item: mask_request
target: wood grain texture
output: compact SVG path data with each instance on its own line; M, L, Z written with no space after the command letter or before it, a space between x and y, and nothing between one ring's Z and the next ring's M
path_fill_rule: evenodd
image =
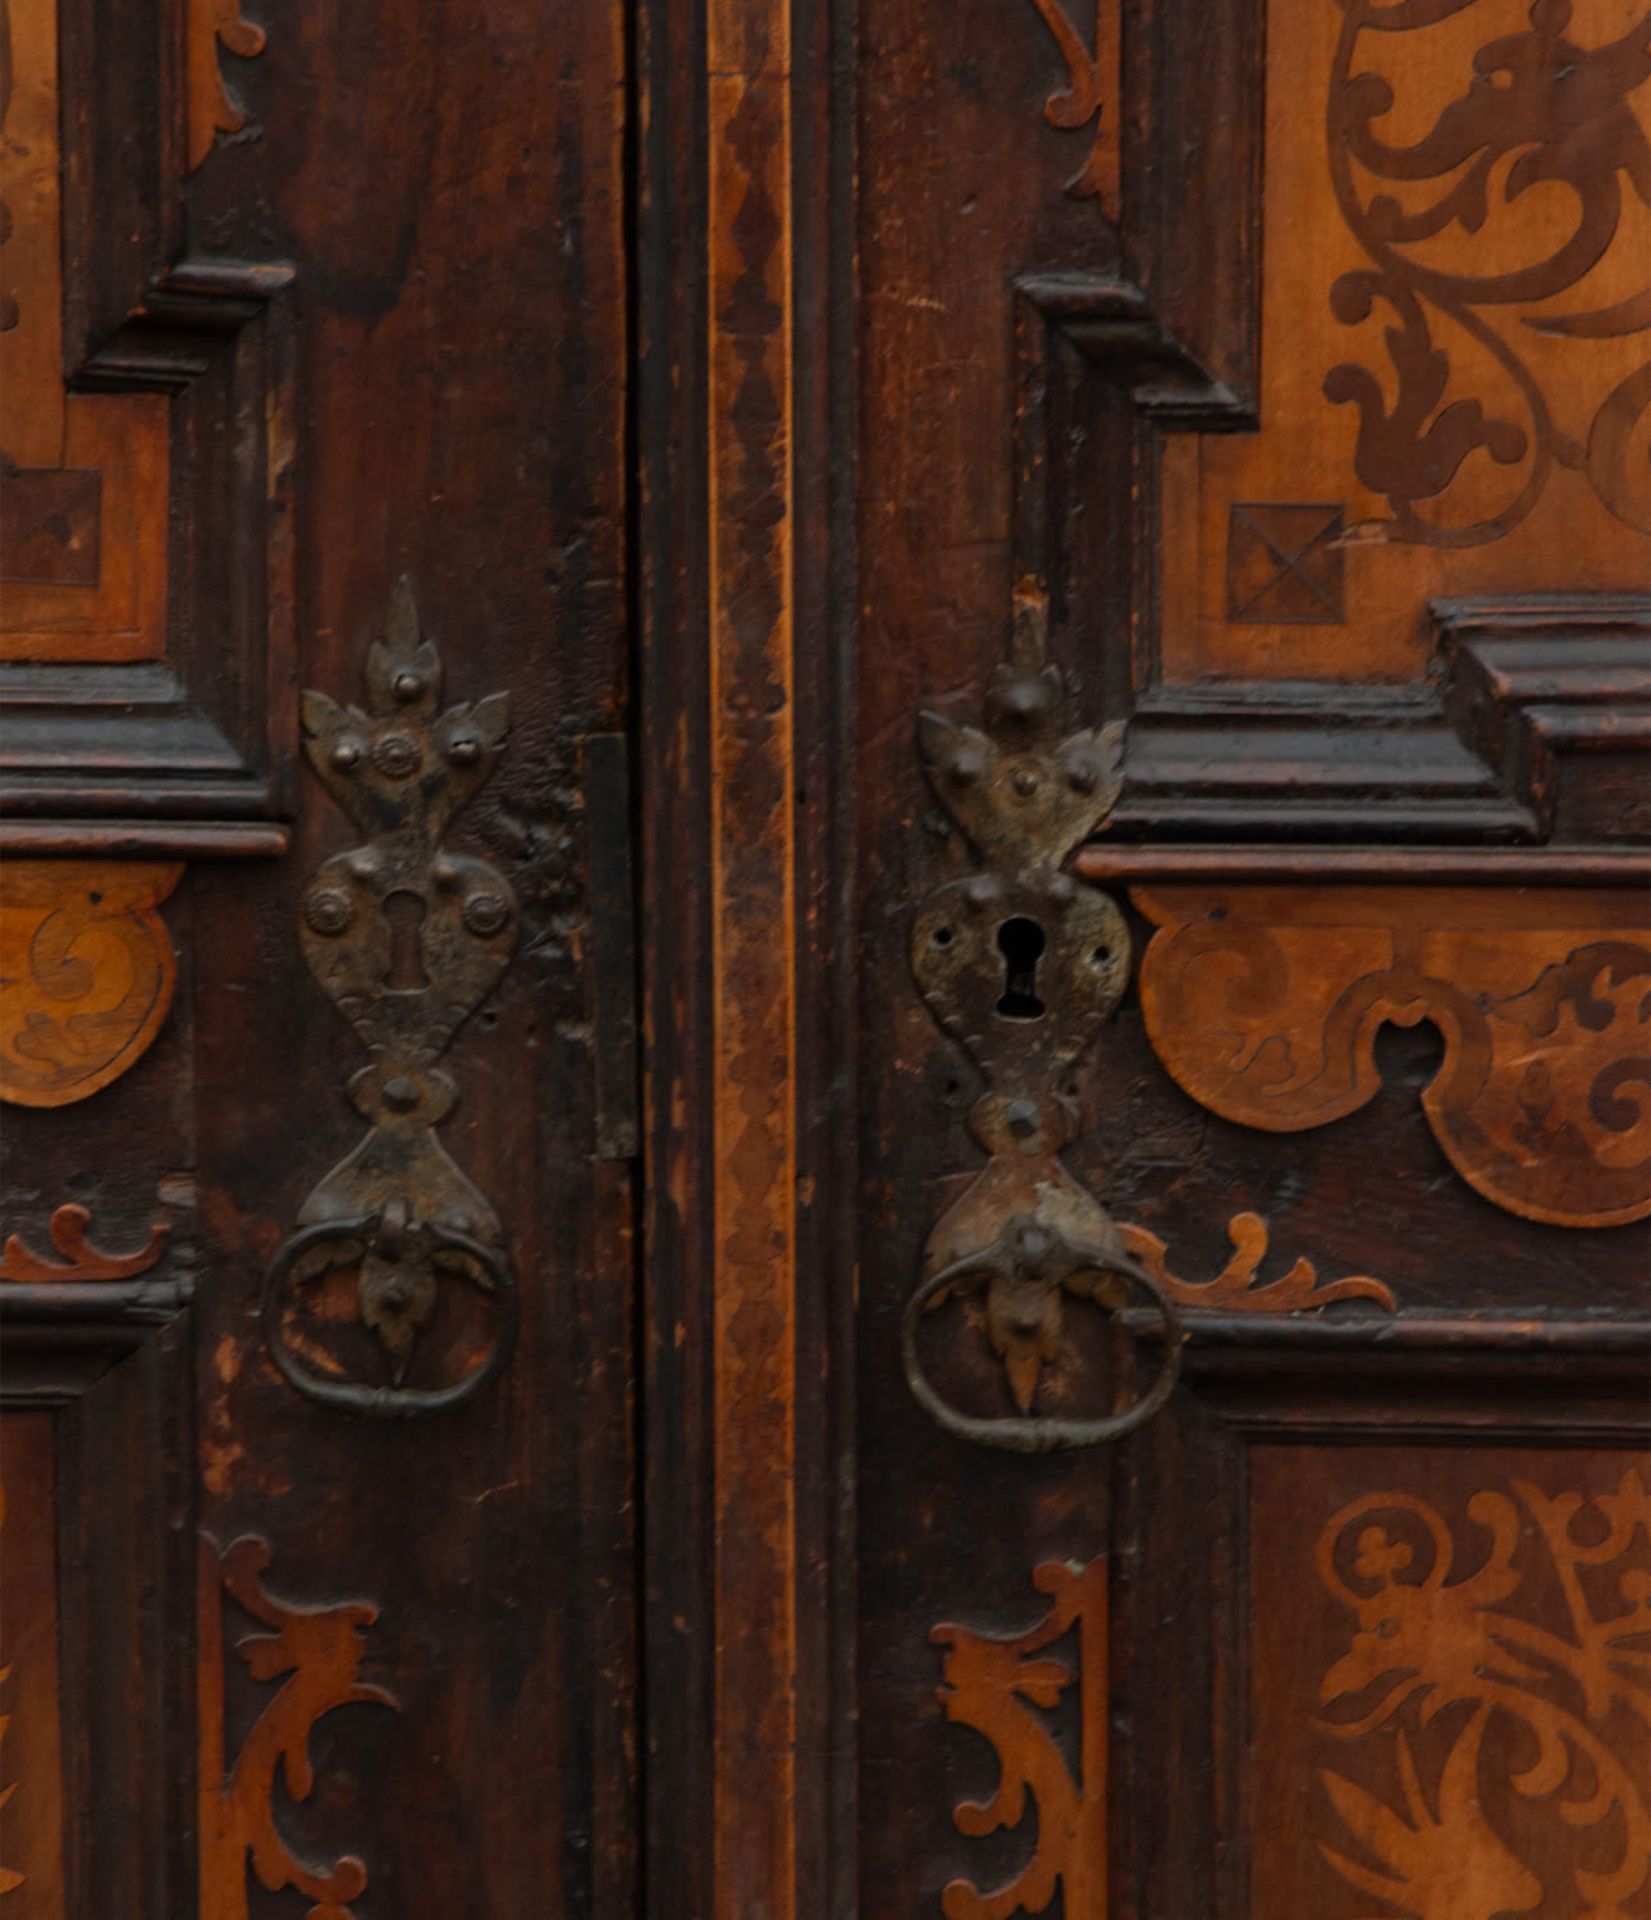
M1373 1043L1382 1024L1433 1021L1444 1037L1444 1059L1421 1099L1436 1136L1460 1175L1493 1202L1527 1218L1578 1228L1624 1223L1651 1214L1651 1133L1647 1133L1645 1054L1651 948L1639 895L1501 894L1486 891L1187 889L1138 890L1135 903L1159 929L1142 959L1141 996L1147 1030L1161 1061L1194 1098L1239 1124L1287 1134L1339 1120L1368 1102L1380 1084Z
M8 1920L65 1920L69 1911L64 1875L64 1793L59 1665L60 1616L56 1543L57 1497L56 1435L50 1413L9 1410L0 1416L0 1459L4 1477L0 1492L0 1893Z
M714 1452L716 1477L715 1912L731 1920L758 1911L780 1920L795 1911L796 1546L794 1512L796 934L794 929L792 579L792 368L790 45L787 11L713 0L707 9L708 439L712 973L715 1066L713 1168L716 1244Z
M168 1014L175 984L176 964L169 932L157 909L179 883L181 866L138 862L10 861L0 882L0 1100L30 1107L56 1107L89 1098L129 1069L151 1045Z
M452 1151L508 1224L522 1307L514 1361L498 1392L409 1430L320 1411L289 1390L263 1358L256 1323L259 1278L309 1190L361 1132L339 1080L341 1028L317 996L292 938L303 876L359 837L313 787L296 813L289 861L192 864L195 1061L188 1071L200 1259L231 1279L198 1299L196 1518L220 1543L254 1535L272 1546L271 1588L284 1600L375 1602L374 1666L403 1711L352 1704L316 1725L316 1791L277 1812L294 1857L327 1865L355 1851L371 1871L360 1919L627 1915L637 1904L633 1365L635 1165L595 1159L596 1053L581 736L628 726L624 228L626 22L621 8L506 0L464 26L412 0L266 14L270 38L258 59L223 63L259 138L225 140L188 182L192 221L227 257L286 260L296 276L304 402L294 445L303 650L291 684L350 691L397 577L407 572L458 693L512 689L512 754L465 814L465 841L502 872L522 914L517 961L471 1018ZM245 1673L230 1661L231 1752Z
M1381 335L1391 310L1348 325L1328 305L1346 233L1329 178L1325 94L1298 85L1303 67L1330 51L1347 9L1247 4L1118 6L1122 144L1117 226L1065 191L1087 129L1050 129L1042 110L1067 68L1047 7L866 0L858 10L855 295L858 411L837 459L857 473L858 1186L856 1283L858 1899L867 1914L935 1913L960 1870L987 1892L1014 1878L1032 1844L959 1843L949 1812L997 1792L995 1755L939 1731L914 1622L958 1618L1006 1640L1024 1625L1024 1569L1051 1558L1112 1565L1110 1900L1120 1914L1241 1916L1334 1911L1325 1898L1257 1897L1248 1877L1255 1848L1292 1838L1308 1762L1251 1795L1246 1581L1263 1556L1243 1525L1251 1465L1269 1448L1306 1483L1357 1434L1376 1449L1470 1460L1500 1430L1534 1434L1560 1465L1618 1446L1643 1415L1644 1242L1632 1226L1550 1224L1644 1205L1642 1099L1630 1067L1589 1101L1607 1044L1642 1057L1642 981L1622 969L1547 1032L1526 996L1547 968L1598 942L1643 949L1644 796L1644 541L1592 497L1583 465L1554 466L1541 507L1471 550L1346 535L1394 508L1356 475L1357 409L1322 394L1330 366L1361 360L1396 394ZM1151 900L1201 884L1213 901L1279 880L1254 923L1289 942L1319 906L1378 928L1413 870L1409 930L1439 949L1417 965L1501 1031L1495 1136L1467 1104L1468 1056L1430 1016L1374 1023L1355 1050L1362 1101L1333 1124L1269 1132L1204 1100L1189 1065L1267 1038L1262 975L1179 982L1168 1015L1188 1036L1189 1074L1155 1052L1154 969L1105 1033L1068 1158L1188 1302L1184 1381L1158 1422L1105 1457L1005 1463L922 1430L889 1353L929 1219L973 1177L966 1123L979 1083L893 994L911 904L965 866L909 771L914 710L975 683L1001 653L1017 594L1048 595L1052 651L1073 678L1083 724L1128 720L1124 795L1077 871ZM1516 152L1497 158L1482 237L1451 227L1433 253L1561 234L1577 201L1552 179L1501 200ZM1253 1223L1328 1289L1340 1275L1375 1285L1317 1311L1257 1312L1273 1270L1238 1253ZM1399 96L1387 139L1425 136L1446 60L1385 64ZM1532 26L1524 3L1452 11L1474 47ZM1627 337L1579 346L1566 404L1637 351ZM1604 275L1625 275L1644 222L1634 180L1618 169L1622 217ZM1640 9L1575 7L1574 45L1607 44ZM1453 383L1445 395L1505 417L1504 394ZM1351 1918L1382 1904L1323 1870ZM1279 1020L1311 994L1314 972L1280 987ZM1463 462L1466 481L1510 473L1481 449ZM1279 1580L1315 1587L1311 1547ZM1228 564L1234 506L1255 538ZM1439 326L1458 384L1470 354ZM1069 0L1063 18L1088 41L1089 10ZM1206 1275L1227 1299L1198 1312ZM1240 483L1268 449L1267 484ZM1406 1808L1391 1753L1388 1805Z

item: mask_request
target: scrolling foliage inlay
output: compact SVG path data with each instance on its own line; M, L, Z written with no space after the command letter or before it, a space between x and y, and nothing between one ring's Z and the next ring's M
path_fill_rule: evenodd
M239 0L190 0L188 47L188 170L198 169L212 151L218 133L234 134L245 128L247 116L231 93L222 70L220 48L245 60L261 55L266 45L265 30L243 16Z
M1530 891L1166 886L1136 891L1135 903L1158 928L1142 959L1140 986L1146 1029L1160 1061L1193 1099L1238 1124L1281 1133L1315 1128L1354 1113L1381 1089L1373 1043L1382 1024L1435 1023L1444 1040L1443 1063L1421 1097L1432 1131L1457 1171L1483 1196L1524 1217L1572 1228L1621 1224L1651 1215L1651 950L1639 896Z
M152 1225L145 1245L126 1254L112 1254L92 1244L87 1237L92 1215L86 1207L70 1201L53 1210L48 1230L53 1249L60 1258L53 1260L35 1254L16 1233L9 1234L0 1248L0 1281L37 1284L82 1281L110 1281L136 1277L157 1265L170 1245L171 1229L165 1222Z
M1317 1547L1318 1573L1329 1594L1357 1617L1357 1630L1321 1682L1325 1730L1348 1741L1359 1757L1389 1747L1384 1763L1319 1775L1349 1842L1320 1849L1345 1881L1415 1920L1485 1920L1536 1912L1614 1920L1638 1911L1651 1871L1651 1500L1640 1472L1629 1469L1613 1493L1548 1495L1526 1481L1472 1494L1466 1516L1483 1543L1467 1548L1434 1504L1401 1490L1369 1493L1347 1504L1327 1523ZM1535 1836L1544 1811L1558 1813L1552 1832L1573 1836L1539 1853ZM1425 1778L1419 1747L1425 1737L1431 1749L1449 1741L1436 1779ZM1552 1599L1563 1606L1564 1625L1554 1631Z
M1021 1825L1028 1817L1027 1797L1035 1803L1036 1845L1030 1861L1009 1881L989 1893L961 1876L948 1883L941 1901L946 1920L1008 1920L1017 1913L1042 1914L1060 1887L1066 1920L1104 1920L1106 1900L1106 1704L1107 1566L1103 1558L1080 1567L1060 1562L1043 1562L1033 1571L1033 1585L1051 1600L1046 1617L1025 1633L1007 1639L948 1622L932 1628L929 1639L946 1650L940 1700L949 1721L975 1729L992 1744L1001 1769L1000 1784L989 1801L960 1801L952 1816L960 1833L974 1838ZM1081 1754L1076 1775L1045 1717L1075 1684L1080 1690ZM1076 1626L1078 1633L1076 1668L1047 1651Z
M1046 124L1061 131L1077 131L1093 126L1091 151L1082 169L1067 183L1066 192L1074 198L1095 198L1104 217L1115 222L1119 216L1121 87L1119 65L1119 28L1121 9L1117 0L1096 0L1092 52L1060 0L1033 0L1033 5L1056 42L1068 71L1068 85L1051 93L1043 105Z
M1186 1281L1169 1270L1167 1245L1159 1236L1136 1224L1124 1223L1121 1229L1126 1248L1178 1306L1234 1312L1300 1312L1351 1299L1366 1299L1390 1313L1398 1309L1392 1290L1381 1280L1367 1275L1354 1275L1320 1283L1314 1263L1301 1255L1282 1276L1258 1284L1258 1276L1269 1245L1269 1229L1260 1215L1245 1210L1233 1216L1227 1230L1234 1254L1220 1273L1206 1281Z
M1325 398L1359 412L1355 467L1360 481L1392 508L1383 537L1440 546L1471 546L1500 539L1531 513L1557 465L1584 475L1601 505L1628 528L1651 533L1645 422L1651 406L1651 361L1632 354L1584 418L1564 419L1532 360L1532 340L1630 343L1651 328L1651 284L1623 290L1592 278L1620 236L1644 266L1643 240L1622 224L1626 194L1651 208L1651 147L1632 100L1651 78L1651 11L1602 44L1571 37L1572 0L1534 0L1523 31L1494 33L1473 51L1456 95L1443 101L1420 139L1389 138L1395 122L1408 125L1416 61L1381 72L1362 67L1376 36L1420 37L1463 12L1493 28L1503 9L1472 0L1342 0L1342 24L1327 101L1330 167L1339 209L1370 265L1341 275L1331 287L1331 309L1343 325L1359 326L1384 309L1391 405L1378 372L1354 360L1334 366L1323 381ZM1509 474L1495 505L1478 500L1467 519L1451 510L1457 472L1475 455ZM1482 397L1461 374L1464 359L1491 380Z
M201 1755L200 1776L201 1920L249 1920L248 1869L270 1893L290 1886L312 1901L305 1920L354 1920L349 1904L367 1888L367 1869L352 1855L325 1869L301 1861L275 1823L278 1774L285 1794L300 1803L310 1799L316 1778L308 1747L311 1730L324 1715L345 1704L361 1702L398 1707L391 1693L358 1677L366 1649L363 1630L377 1619L377 1608L362 1601L302 1609L273 1598L261 1582L272 1555L268 1542L248 1536L221 1552L204 1534L199 1543L197 1606ZM222 1593L272 1631L247 1635L233 1650L257 1681L281 1680L230 1763L225 1748Z
M0 1100L31 1107L55 1107L86 1099L120 1076L146 1052L166 1020L175 988L176 962L168 931L158 909L178 883L181 864L11 859L0 874Z

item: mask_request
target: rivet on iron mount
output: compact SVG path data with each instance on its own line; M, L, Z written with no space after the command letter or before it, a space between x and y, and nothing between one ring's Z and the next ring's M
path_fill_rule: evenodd
M361 757L361 747L357 742L350 740L342 740L333 747L330 757L332 765L340 771L352 770L359 762Z
M398 779L408 777L420 767L422 758L418 744L410 735L392 733L382 737L373 748L372 759L379 771L388 777Z
M403 703L410 703L418 699L426 689L423 677L414 672L404 671L396 675L392 684L392 690L396 699Z
M380 870L380 861L371 853L362 853L351 858L348 862L348 870L352 878L363 883L368 883L377 878Z
M978 747L964 743L957 748L949 769L949 778L956 786L969 786L978 782L985 770L985 759Z
M1086 756L1073 759L1067 770L1069 784L1073 790L1082 793L1092 793L1098 784L1099 771L1092 759Z
M1017 723L1024 724L1050 708L1052 691L1045 681L1038 675L1020 674L1011 679L1001 690L998 697L1000 709L1006 718Z
M445 891L449 891L458 884L460 876L459 868L452 860L444 856L439 856L433 862L431 868L431 878L436 886Z
M481 744L474 736L464 735L450 741L447 750L447 757L454 765L467 766L473 765L481 758Z
M379 1304L393 1312L401 1312L410 1304L411 1292L406 1282L399 1274L388 1280L379 1291Z
M477 892L467 897L462 909L462 918L465 925L471 932L483 937L495 935L505 927L509 917L509 910L506 902L500 895L488 892Z
M994 878L988 875L973 875L965 882L963 892L966 903L972 910L979 911L993 904L997 898L999 889Z
M1004 1112L1004 1121L1011 1134L1022 1140L1031 1139L1042 1127L1042 1114L1036 1102L1025 1098L1017 1098L1009 1103Z
M1058 905L1065 906L1073 900L1076 894L1076 884L1070 876L1065 874L1057 874L1047 883L1047 893L1050 900Z
M1016 793L1024 798L1031 797L1038 790L1039 780L1037 770L1025 764L1016 768L1012 776L1012 784Z
M396 1075L385 1083L383 1089L384 1102L395 1112L410 1112L418 1106L421 1098L420 1090L416 1082L404 1075Z
M311 894L305 903L305 917L310 927L317 933L332 936L342 934L349 926L353 918L353 907L348 895L338 889L322 888Z

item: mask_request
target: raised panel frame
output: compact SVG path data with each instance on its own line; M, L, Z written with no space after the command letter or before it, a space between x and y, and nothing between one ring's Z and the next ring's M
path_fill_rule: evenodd
M146 663L17 660L0 668L0 849L57 853L266 854L282 850L293 803L296 696L294 662L293 467L296 420L290 267L215 258L194 248L185 190L189 161L185 70L200 11L173 0L66 0L59 15L64 379L69 395L157 393L170 403L169 499L154 509L165 514L167 602L163 659Z
M1111 1891L1118 1920L1175 1912L1204 1912L1213 1920L1250 1920L1250 1841L1268 1810L1256 1807L1248 1753L1252 1634L1248 1463L1257 1445L1347 1446L1367 1442L1486 1448L1521 1443L1564 1450L1651 1446L1651 1323L1642 1316L1548 1321L1463 1315L1404 1314L1380 1327L1356 1310L1309 1319L1208 1315L1191 1322L1177 1401L1145 1438L1113 1461L1109 1826L1117 1848ZM1138 1762L1147 1742L1156 1755L1174 1754L1176 1765L1156 1774ZM1149 1716L1153 1724L1146 1742L1131 1735Z

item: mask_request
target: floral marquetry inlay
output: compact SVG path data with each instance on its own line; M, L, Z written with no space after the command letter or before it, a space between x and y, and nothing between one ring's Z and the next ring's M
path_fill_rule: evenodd
M1158 928L1143 957L1139 982L1147 1032L1161 1062L1184 1089L1213 1112L1244 1126L1284 1133L1319 1127L1353 1114L1381 1089L1373 1046L1382 1024L1435 1023L1444 1041L1443 1060L1421 1099L1435 1137L1460 1175L1489 1200L1527 1218L1573 1228L1622 1224L1651 1214L1651 945L1639 896L1563 891L1167 886L1136 891L1135 903Z
M1168 681L1219 675L1411 680L1427 666L1429 603L1480 596L1643 592L1651 560L1651 14L1641 0L1266 0L1259 250L1260 350L1252 388L1256 432L1170 436L1163 449L1163 666ZM1281 537L1279 568L1255 533L1256 518L1303 519L1313 501L1341 511L1341 526L1304 569L1282 565L1298 549Z
M1325 374L1324 397L1359 413L1356 473L1389 507L1378 529L1390 539L1463 547L1501 539L1533 510L1556 466L1584 475L1597 506L1634 531L1651 532L1646 429L1651 403L1651 301L1643 213L1651 207L1651 146L1636 106L1651 78L1651 13L1563 0L1536 0L1514 31L1497 0L1437 0L1420 7L1347 0L1329 85L1329 157L1338 204L1368 263L1335 279L1329 297L1336 319L1357 329L1379 312L1385 349L1379 367L1343 360Z

